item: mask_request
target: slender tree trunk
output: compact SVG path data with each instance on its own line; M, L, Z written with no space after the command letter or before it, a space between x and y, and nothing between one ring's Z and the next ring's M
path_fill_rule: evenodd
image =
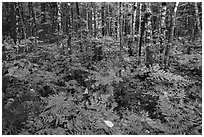
M161 61L159 61L162 65L162 58L164 55L165 54L162 55L163 52L164 54L165 48L166 40L165 42L166 38L166 25L165 20L166 18L167 4L166 2L162 2L161 7L162 5L161 10L161 30L160 34L161 32L160 43L160 59L159 60Z
M89 29L91 36L93 31L92 22L92 6L87 5L88 9L88 31Z
M62 35L63 34L62 25L62 17L61 12L62 14L61 9L61 2L57 2L57 7L58 11L57 9L57 14L58 20L57 18L58 26L58 35Z
M120 27L121 22L120 24L121 17L120 16L121 8L120 3L117 3L117 6L119 9L118 17L117 22L117 39L120 40L120 29L121 25Z
M154 61L152 54L153 52L151 51L152 41L152 30L151 15L152 15L151 8L151 3L147 3L146 6L146 11L145 16L147 21L146 24L146 32L145 30L146 35L145 44L146 42L146 47L144 47L145 49L145 64L147 68L148 66L148 68L153 65Z
M113 36L113 27L114 29L113 24L113 9L111 5L109 5L109 12L110 20L109 24L110 32L110 36Z
M169 62L169 57L170 51L173 47L172 48L173 45L172 44L174 36L174 33L176 21L176 16L177 8L179 4L179 2L176 2L174 8L174 12L173 12L171 24L173 25L171 25L170 34L169 41L166 47L164 57L164 64L165 68L168 66Z
M122 15L121 11L122 13L122 4L123 3L119 2L119 26L118 24L119 28L120 42L120 54L119 52L120 57L119 55L120 59L121 65L123 61L121 60L123 60L122 55L123 48L122 43L122 22L120 21L124 21L120 18L122 18L121 14Z
M64 34L68 35L67 31L68 23L67 24L68 21L67 16L69 16L69 13L68 8L70 3L68 3L62 2L61 5L61 18L62 30L63 34Z
M102 25L102 36L105 36L105 16L104 18L105 14L104 16L105 12L104 9L105 11L104 7L104 3L102 1L101 7L101 11Z
M16 29L17 25L16 27L16 16L15 12L16 14L15 7L15 3L13 2L11 2L10 5L11 10L10 13L11 29L11 37L14 41L15 45L17 41L17 36Z
M72 1L70 7L71 13L71 17L72 31L73 31L76 30L74 20L74 12L73 14L74 10L74 5ZM75 31L75 32L76 32L77 31Z
M70 56L72 55L72 51L71 40L72 37L71 32L72 31L71 28L72 24L71 23L71 18L72 20L70 13L71 15L71 4L69 3L67 3L67 11L66 18L66 22L67 26L66 24L67 28L66 26L66 32L68 36L67 42L68 52ZM70 57L70 62L71 64L72 60Z
M96 7L94 6L96 6L93 2L92 4L93 12L94 16L93 14L94 18L93 16L94 20L94 32L93 30L94 34L94 36L95 38L97 33L97 29L96 16Z
M40 28L44 31L41 33L41 37L42 39L46 37L47 38L46 36L48 32L47 28L48 30L47 25L48 24L44 24L46 21L46 4L47 3L43 2L41 4L41 9L42 13L40 14L42 14L42 18L41 22L42 26L41 24L42 28Z
M51 33L55 33L56 31L57 29L58 31L58 22L56 21L58 21L55 17L59 15L57 14L58 12L57 2L53 2L51 3L50 4L50 5L52 13L52 18L51 16L52 20L52 24Z
M31 26L33 26L33 22L31 21L32 15L32 8L31 10L32 6L31 8L31 2L28 2L28 10L29 14L28 14L30 22L29 20L28 23L28 37L34 36L32 35L32 31L33 27Z
M202 31L200 25L200 21L198 9L197 2L195 2L195 7L196 17L197 25L199 36L202 36Z
M139 47L139 50L138 53L139 51L138 55L139 57L138 66L141 62L141 58L142 50L143 36L145 29L145 20L143 14L144 14L143 11L145 9L142 9L143 5L144 4L140 3L140 7L139 12L140 10L139 15L139 39L138 43Z
M79 6L78 2L76 2L76 5L77 17L78 20L77 23L78 21L76 29L77 31L80 27L80 22L79 24L80 17Z
M86 26L87 31L89 28L89 7L87 2L86 4L86 8L82 8L85 9L85 20L87 21Z
M137 2L134 2L133 7L133 18L132 31L133 41L137 40L135 39L136 37L135 38L136 33L135 35L136 29L136 22L137 8Z
M20 21L22 26L23 39L27 39L26 33L26 29L24 21L23 11L22 7L22 3L19 2L18 4L19 10Z
M15 6L15 10L16 14L15 12L16 18L16 31L17 37L16 35L17 39L17 43L20 43L20 39L21 40L23 36L22 27L20 16L20 11L19 13L20 9L19 11L19 5L16 1Z
M35 48L37 45L37 38L36 40L37 32L36 20L36 16L34 10L34 6L32 2L31 3L29 2L31 7L31 11L33 20L33 25L32 36L34 36L34 38Z
M107 24L107 35L110 36L111 36L111 9L110 5L107 5L108 10L107 11L107 15L108 19Z

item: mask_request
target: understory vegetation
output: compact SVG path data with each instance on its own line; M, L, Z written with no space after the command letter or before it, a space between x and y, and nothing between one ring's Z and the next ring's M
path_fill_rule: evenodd
M172 48L169 54L169 58L168 65L164 65L158 60L159 54L152 55L155 61L149 65L145 62L139 61L137 42L133 43L133 56L130 56L129 45L128 41L122 41L122 52L120 48L121 41L113 37L100 35L95 37L85 30L79 30L71 38L71 47L67 46L68 37L52 36L50 39L58 38L52 42L35 37L29 37L16 42L11 36L5 36L2 43L2 134L5 135L202 135L202 129L202 40L200 37L190 40L184 36L176 36L172 42ZM156 47L152 49L152 53L156 53L159 45L151 44Z

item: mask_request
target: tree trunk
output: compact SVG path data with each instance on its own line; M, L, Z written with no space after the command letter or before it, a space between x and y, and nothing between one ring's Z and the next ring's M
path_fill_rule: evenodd
M119 52L120 63L122 64L123 61L121 60L123 60L122 55L123 48L122 43L122 22L120 21L124 21L120 18L122 18L121 14L122 16L121 10L122 12L122 4L123 3L119 2L119 26L118 24L119 28L120 40L120 54Z
M166 15L167 5L166 7L167 3L166 2L162 2L161 7L162 5L161 10L161 30L160 34L161 32L160 43L160 56L159 61L162 65L162 58L164 55L164 53L165 49L164 51L166 42L165 39L166 41L166 22L165 24ZM163 52L163 56L162 54Z
M106 12L107 17L106 15L107 21L107 35L110 36L111 32L110 33L111 30L110 21L111 23L110 19L111 15L110 14L110 5L108 3L107 8L107 14Z
M145 38L146 47L144 47L145 51L145 58L146 56L145 63L146 67L148 67L148 68L153 65L154 61L152 53L153 54L152 50L151 52L152 40L152 32L151 17L152 14L151 9L151 3L147 3L146 6L146 11L145 15L146 21L146 40Z
M57 2L52 2L51 4L50 2L50 6L52 13L52 18L51 16L52 20L52 28L51 33L55 33L54 34L56 33L56 28L58 31L58 26L57 28L58 24L56 17L57 15L58 17L57 13L58 9L57 4Z
M41 34L41 39L48 38L46 36L48 32L47 28L47 24L43 24L46 22L46 4L47 3L43 2L41 4L41 8L42 14L41 12L42 16L41 25L42 23L41 27L42 25L41 29L43 30Z
M132 31L133 41L137 40L136 39L135 35L137 34L135 34L136 30L136 22L137 8L137 2L134 2L133 7L133 18Z
M71 20L71 14L70 16L71 12L71 4L69 3L67 3L67 8L66 12L67 10L66 19L66 27L67 25L66 29L66 33L68 37L67 40L67 48L69 49L67 49L70 56L72 55L72 51L71 40L72 35L71 34L71 25L72 27ZM70 57L70 62L72 62L72 60Z
M76 33L76 27L74 21L74 3L72 1L70 7L71 5L71 10L70 8L71 12L71 21L72 27L72 31L75 31Z
M171 48L173 48L172 45L174 33L176 21L176 16L177 8L179 4L179 2L176 2L174 8L174 12L173 12L171 24L172 24L171 27L170 31L170 35L168 43L166 46L164 57L164 63L165 69L168 65L169 59L169 56Z
M61 9L61 3L59 2L57 2L57 15L58 29L58 35L62 35L63 34L62 25L62 17L61 12L62 14Z
M200 25L200 21L198 9L197 2L195 2L195 7L196 17L197 25L199 36L202 36L202 31Z
M77 16L78 21L77 22L76 28L77 32L80 27L80 23L79 20L80 22L80 17L79 6L78 2L76 2L76 6Z
M138 56L139 56L138 65L141 63L141 58L142 50L143 36L145 29L145 19L143 15L145 13L143 13L145 9L143 9L143 4L140 3L140 7L139 12L140 10L139 15L139 39L138 43L139 47L139 49L138 53L139 51Z
M35 48L37 44L37 38L36 40L37 32L36 20L36 16L34 11L34 7L32 2L28 2L30 3L32 18L33 18L33 26L32 24L33 28L32 31L32 35L34 38Z
M24 39L27 39L26 33L26 29L25 25L24 20L23 10L22 3L19 2L18 5L19 9L20 23L21 21L22 31L22 36L23 34L22 38Z
M119 12L117 22L117 40L120 40L120 26L121 28L120 23L121 25L120 20L121 20L120 17L121 19L120 14L121 10L120 5L118 2L117 7L119 8Z
M17 25L16 27L16 16L15 12L16 14L15 7L15 3L13 2L11 2L10 5L11 10L10 13L11 29L11 37L14 41L15 45L17 41L17 36L16 29Z
M96 7L95 3L90 3L92 4L93 12L94 16L93 14L94 18L93 16L94 20L94 32L93 30L94 34L94 36L95 38L97 33L97 29L96 16L97 18L96 13Z
M101 12L102 26L102 36L105 36L105 16L104 18L105 14L104 16L105 13L104 8L105 10L104 3L102 1L101 8Z
M92 6L87 5L88 9L88 31L89 29L91 36L93 31L92 24Z

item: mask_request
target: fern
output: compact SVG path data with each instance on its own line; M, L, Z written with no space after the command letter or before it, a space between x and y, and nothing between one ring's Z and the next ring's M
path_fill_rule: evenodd
M166 82L170 84L172 84L177 87L184 87L189 85L192 84L192 81L181 76L170 72L167 72L161 69L155 67L151 70L150 77L151 75L150 79L155 80L159 82Z
M187 104L183 104L183 102L175 103L171 102L169 98L164 96L160 96L160 98L158 102L159 111L161 111L163 116L164 116L165 122L166 120L165 125L168 125L168 131L165 131L169 134L187 134L185 133L194 134L201 134L195 131L196 127L199 128L199 122L197 121L201 121L201 120L200 116L196 115L194 110L188 105ZM193 126L193 125L197 125L197 126Z

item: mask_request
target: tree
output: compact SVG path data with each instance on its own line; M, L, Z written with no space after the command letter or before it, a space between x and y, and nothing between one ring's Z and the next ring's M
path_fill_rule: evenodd
M146 6L146 14L145 12L146 23L145 38L146 38L145 40L145 44L146 44L144 48L146 50L142 52L145 52L145 58L146 56L145 63L148 68L149 67L153 65L154 61L152 54L153 52L151 51L152 43L152 32L151 17L152 14L151 9L151 3L147 3Z
M133 11L132 9L133 13L132 21L133 19L132 24L132 33L133 41L137 40L136 39L135 34L136 36L136 22L137 8L137 2L135 2L133 4L133 9L132 7Z
M78 30L81 26L80 25L80 15L79 8L79 4L80 3L76 2L76 6L77 18L78 19L77 22L76 28L77 32Z
M90 6L87 2L88 12L88 29L91 35L92 35L93 30L92 25L92 9L93 11L91 4Z
M62 35L63 34L62 23L61 9L61 3L59 2L57 2L57 15L58 19L57 17L58 27L58 35Z
M35 47L36 47L37 41L36 37L37 39L37 30L36 17L33 3L31 2L28 3L28 4L30 8L33 21L32 24L33 28L31 32L31 33L34 38Z
M93 10L93 15L94 21L93 19L94 25L94 37L96 37L97 32L97 28L96 17L97 19L96 10L96 4L95 3L91 3Z
M167 7L167 3L166 2L162 2L161 5L161 21L160 36L160 63L162 63L162 58L164 55L165 54L162 55L163 52L164 54L164 50L166 42L166 31L167 33L166 26L166 21L165 23L166 19L166 15Z
M145 8L143 4L141 3L140 2L139 15L139 39L138 44L139 42L138 46L139 44L139 51L138 49L139 54L138 52L139 57L138 66L141 62L142 48L143 41L143 37L145 30L145 25L146 19L144 15L143 17L145 9Z
M164 62L164 66L167 67L168 66L169 56L171 48L173 48L172 45L173 40L174 36L174 33L176 21L176 16L177 8L179 4L179 2L176 2L174 8L173 14L171 18L172 18L171 21L171 27L169 35L171 35L169 37L168 44L166 46L164 56L164 60L163 58Z
M122 59L123 61L122 56L123 47L122 44L122 18L121 20L122 16L121 18L122 14L121 11L122 13L122 4L123 3L119 2L119 23L118 21L119 25L118 23L119 28L119 32L120 46L120 54L119 52L120 56L119 55L120 61L122 65Z
M16 16L15 12L16 14L15 7L15 3L10 3L10 7L11 9L10 14L11 28L11 37L14 41L15 45L17 41L17 37L16 26L17 28L16 23Z
M23 8L22 3L18 3L18 8L19 6L18 10L19 9L20 23L21 22L23 37L22 35L23 39L27 39L26 30L25 24L24 21L25 23L24 19Z
M197 2L193 3L195 4L195 9L196 15L196 19L197 23L196 21L198 30L200 37L202 35L202 31L200 25L200 21L198 9Z
M105 34L105 9L103 1L101 4L101 15L102 27L101 25L102 29L101 32L102 30L102 36L105 36L106 32Z
M43 31L41 33L41 37L39 38L43 38L41 39L45 38L48 32L48 23L45 21L47 21L46 17L47 11L46 12L47 3L43 2L41 4L41 13L42 17L41 24L41 28Z

